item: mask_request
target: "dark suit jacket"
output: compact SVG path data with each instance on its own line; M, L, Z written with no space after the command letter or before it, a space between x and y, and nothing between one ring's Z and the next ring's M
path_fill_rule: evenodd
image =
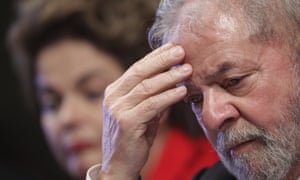
M196 175L193 179L194 180L236 180L236 179L233 175L229 173L221 162L218 162L217 164L210 168L202 170L198 173Z

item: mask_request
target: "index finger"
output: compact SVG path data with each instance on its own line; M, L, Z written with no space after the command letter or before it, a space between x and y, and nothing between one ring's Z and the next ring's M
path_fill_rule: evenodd
M122 95L126 94L138 84L145 79L149 78L158 74L175 65L180 63L183 59L185 54L183 48L180 46L169 43L155 50L131 66L117 81L114 85L117 90L118 88L118 94Z

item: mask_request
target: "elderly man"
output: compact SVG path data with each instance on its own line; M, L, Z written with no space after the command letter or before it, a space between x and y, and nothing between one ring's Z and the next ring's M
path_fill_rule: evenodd
M154 48L162 46L132 66L125 74L106 89L104 105L105 115L103 142L103 157L101 170L97 172L97 177L101 179L138 179L140 171L146 160L158 126L158 120L163 110L174 103L183 99L190 104L199 122L211 143L215 148L227 169L238 179L266 179L295 180L300 178L300 38L300 0L163 0L157 12L157 19L150 32L149 38ZM217 171L207 171L215 175ZM207 180L211 176L206 174ZM219 179L225 179L222 175Z

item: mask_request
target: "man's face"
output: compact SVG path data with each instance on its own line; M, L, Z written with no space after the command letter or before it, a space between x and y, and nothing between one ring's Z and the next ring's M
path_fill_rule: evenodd
M300 106L299 91L298 75L292 73L294 65L285 49L276 43L266 44L251 42L246 30L237 19L220 12L213 5L208 5L207 9L211 11L197 21L193 20L185 12L192 12L197 2L193 1L184 6L178 18L179 30L168 39L183 46L186 52L185 63L191 64L193 68L193 73L190 79L184 83L189 90L186 99L190 104L200 124L204 130L208 138L218 152L226 167L240 179L274 179L275 177L280 179L292 174L290 166L296 167L294 177L299 171L299 160L300 122L300 115L299 110Z

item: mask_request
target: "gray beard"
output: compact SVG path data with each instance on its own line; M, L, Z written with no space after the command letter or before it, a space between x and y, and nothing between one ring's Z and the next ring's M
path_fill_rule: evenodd
M270 133L258 128L246 121L247 125L244 129L229 129L224 133L218 135L218 140L216 150L217 150L222 161L228 170L238 178L238 179L243 180L247 179L252 180L283 180L288 176L292 167L297 163L299 163L299 147L297 145L300 141L300 98L295 93L293 97L290 97L290 101L287 106L286 113L282 114L282 124L275 127L278 128L271 135ZM226 151L229 147L240 142L244 142L251 139L255 139L258 140L257 146L250 152L239 155L231 158L230 152Z

